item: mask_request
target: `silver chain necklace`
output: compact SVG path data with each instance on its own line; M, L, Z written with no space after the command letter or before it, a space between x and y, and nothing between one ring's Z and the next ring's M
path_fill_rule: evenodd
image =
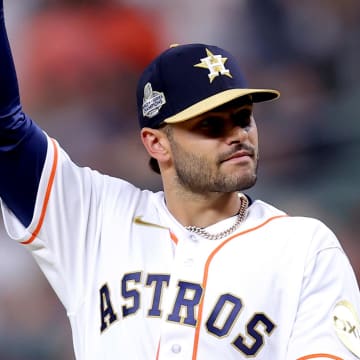
M212 234L205 230L204 228L195 226L185 226L185 228L189 231L199 235L209 240L218 240L223 238L229 235L235 231L240 225L241 224L245 217L249 202L246 196L241 195L240 198L240 205L239 210L237 214L237 218L235 223L229 228L228 229L216 234Z

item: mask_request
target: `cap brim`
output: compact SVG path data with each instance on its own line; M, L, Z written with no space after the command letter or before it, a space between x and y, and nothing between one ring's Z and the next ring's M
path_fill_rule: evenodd
M252 100L254 103L268 101L276 99L280 97L279 91L270 89L230 89L216 94L196 103L193 105L174 115L165 119L164 122L172 124L188 120L192 118L200 115L215 108L242 96L250 95L252 96Z

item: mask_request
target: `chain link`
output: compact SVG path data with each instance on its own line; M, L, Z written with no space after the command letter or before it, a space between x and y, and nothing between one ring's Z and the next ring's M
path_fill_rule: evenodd
M186 226L185 228L189 231L201 236L209 240L218 240L223 238L229 235L235 231L240 225L244 219L245 217L248 206L248 201L247 197L242 195L241 197L240 195L240 207L237 215L237 219L235 223L229 228L228 229L216 234L212 234L207 231L203 228L194 226Z

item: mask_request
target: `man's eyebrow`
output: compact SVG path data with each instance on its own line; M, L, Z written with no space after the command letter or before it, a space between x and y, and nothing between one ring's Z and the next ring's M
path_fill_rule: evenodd
M248 115L252 114L253 111L252 108L248 107L241 107L239 108L234 110L233 113L234 114L244 113L245 114L250 114Z

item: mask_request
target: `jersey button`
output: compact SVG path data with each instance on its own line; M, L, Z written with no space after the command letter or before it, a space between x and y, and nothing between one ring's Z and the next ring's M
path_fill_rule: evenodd
M192 234L190 236L190 240L196 243L198 242L198 239L196 235Z
M187 258L184 262L185 265L188 266L192 266L194 262L193 258Z
M177 354L181 352L181 346L178 344L173 344L171 348L172 352L176 354Z

